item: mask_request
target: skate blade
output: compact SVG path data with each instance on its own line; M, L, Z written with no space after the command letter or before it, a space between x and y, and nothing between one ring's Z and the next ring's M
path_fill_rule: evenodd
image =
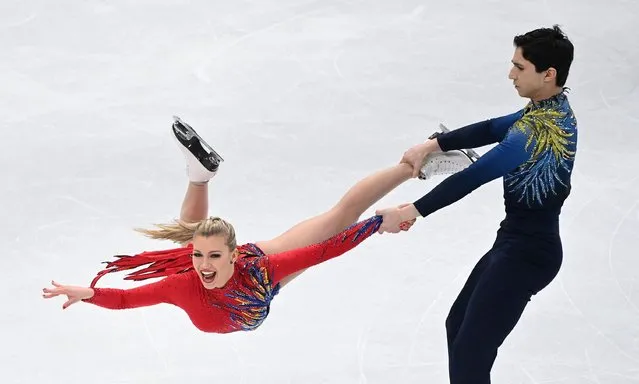
M177 130L183 136L185 140L190 141L193 137L197 138L201 146L206 150L214 157L216 161L220 163L224 161L221 155L216 151L201 137L197 133L192 127L177 116L173 116L174 121L173 125Z
M467 155L471 160L473 162L477 161L480 157L480 155L472 149L463 149L462 151L466 153ZM439 123L439 127L443 134L444 133L449 133L450 131L443 123Z

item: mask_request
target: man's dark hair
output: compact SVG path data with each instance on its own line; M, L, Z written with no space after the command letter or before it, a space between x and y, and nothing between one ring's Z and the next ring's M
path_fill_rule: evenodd
M540 28L515 37L514 42L515 46L522 49L522 54L524 58L534 64L537 72L539 73L551 67L557 71L557 75L556 80L557 86L564 86L567 79L574 54L574 49L573 45L558 25L554 25L553 28Z

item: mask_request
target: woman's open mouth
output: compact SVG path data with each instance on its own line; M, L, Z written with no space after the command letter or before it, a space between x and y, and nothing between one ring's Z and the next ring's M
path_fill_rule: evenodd
M200 271L201 276L203 281L206 283L212 283L215 279L217 273L212 271Z

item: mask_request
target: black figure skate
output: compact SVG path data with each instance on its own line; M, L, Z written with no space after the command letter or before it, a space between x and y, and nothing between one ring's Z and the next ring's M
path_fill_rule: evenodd
M183 121L178 116L173 116L173 121L172 129L176 140L186 160L186 172L188 177L191 182L202 183L208 182L212 177L216 175L220 165L224 160L221 156L203 140L191 126Z

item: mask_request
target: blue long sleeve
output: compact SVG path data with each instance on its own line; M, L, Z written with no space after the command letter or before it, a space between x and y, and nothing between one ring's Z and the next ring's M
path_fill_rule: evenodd
M507 136L502 141L469 167L457 173L450 176L427 194L413 203L422 217L426 216L461 199L482 185L505 175L514 170L531 158L531 151L526 149L530 135L520 130L509 130ZM492 135L498 132L513 118L514 114L501 119L496 119L490 124L478 125L475 131L468 129L468 134L455 137L460 141L470 142L473 138L475 143L481 143L483 138L488 138L487 132ZM481 130L483 135L475 134Z
M471 124L441 135L437 137L438 144L443 151L448 151L458 149L476 148L502 141L508 130L523 114L523 110L507 115Z
M506 216L500 225L505 230L538 234L543 233L556 234L559 228L558 219L564 202L571 190L571 177L574 164L578 137L577 122L564 91L547 99L535 102L531 101L521 110L515 113L473 124L439 136L440 147L445 151L477 147L495 142L499 143L467 168L450 176L431 191L416 201L414 205L422 218L461 199L479 187L497 178L503 177L504 200Z

